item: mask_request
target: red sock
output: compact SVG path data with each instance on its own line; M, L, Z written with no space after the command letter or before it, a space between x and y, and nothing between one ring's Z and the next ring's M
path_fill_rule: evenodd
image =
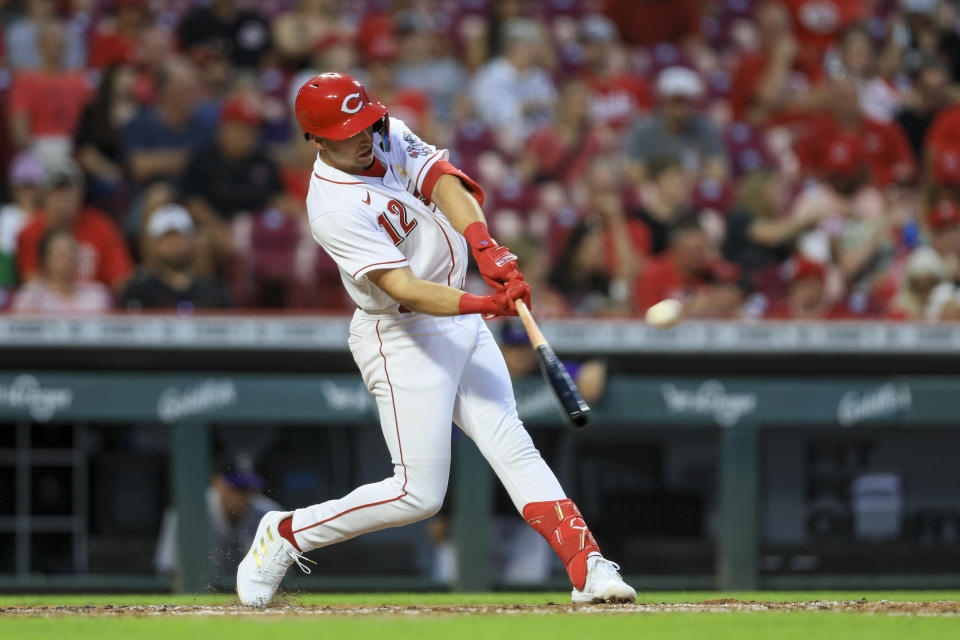
M575 588L579 590L584 587L587 570L587 559L590 554L595 552L599 553L599 548L575 504L568 499L557 501L536 502L527 504L523 510L523 517L532 527L546 539L562 561Z
M298 552L302 552L294 537L292 529L292 516L290 516L281 521L278 526L278 533L284 538L291 543Z

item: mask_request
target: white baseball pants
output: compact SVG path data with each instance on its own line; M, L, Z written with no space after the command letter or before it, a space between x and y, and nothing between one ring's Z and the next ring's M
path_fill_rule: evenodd
M291 524L297 544L305 551L340 542L371 531L412 523L433 516L440 508L447 489L451 456L451 420L473 439L506 488L519 513L530 502L562 500L566 497L557 479L541 457L517 415L512 385L500 350L481 316L437 317L414 313L376 316L357 311L352 321L349 345L368 389L376 397L382 427L394 469L393 477L360 487L342 498L295 510Z

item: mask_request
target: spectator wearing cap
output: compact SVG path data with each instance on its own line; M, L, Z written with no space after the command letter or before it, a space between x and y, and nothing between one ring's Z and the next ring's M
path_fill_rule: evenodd
M209 552L210 565L206 579L214 585L232 585L236 577L237 558L242 558L253 541L260 520L267 512L282 510L280 504L262 494L265 487L265 480L255 469L251 456L243 452L226 454L216 461L215 470L205 491L205 497L210 535ZM164 513L154 558L154 567L159 574L172 574L178 570L177 559L178 555L176 534L178 514L173 508L168 508Z
M197 274L193 267L196 257L196 247L195 240L196 228L188 211L178 204L164 204L150 214L145 226L144 235L145 262L136 275L126 286L120 296L120 307L130 310L151 309L175 309L182 314L189 314L195 309L221 309L234 307L233 298L228 289L219 282Z
M914 250L908 259L900 288L892 304L889 316L895 319L910 320L937 320L944 306L956 307L955 286L947 279L946 266L936 250L931 247L921 246Z
M647 113L654 106L653 93L648 82L640 75L628 73L625 69L625 55L619 42L616 27L605 15L589 14L580 21L579 42L583 55L581 78L589 88L588 101L590 117L594 124L607 126L620 133L639 115Z
M9 95L9 123L12 141L17 148L32 147L45 158L50 160L70 153L74 129L91 91L87 76L79 71L66 69L62 61L64 42L64 27L58 22L45 22L38 28L37 41L42 63L35 69L18 71L14 76Z
M911 146L918 164L924 163L924 140L935 118L950 102L949 77L945 68L938 63L929 63L918 70L914 77L913 87L906 94L903 106L896 116L896 120L902 128Z
M862 158L869 172L869 182L880 188L893 184L910 183L916 176L915 165L910 147L901 127L895 122L884 123L861 115L857 83L853 79L840 77L830 81L828 97L828 109L810 120L795 146L795 151L806 176L817 177L827 170L825 163L831 162L826 141L844 141L854 152L858 162Z
M203 55L203 50L208 47L223 48L228 51L235 66L256 69L271 45L271 34L269 25L261 13L254 8L240 8L238 0L213 0L205 5L197 6L184 15L177 29L181 48L191 55Z
M767 318L785 320L806 319L806 320L826 318L830 314L831 307L827 291L827 272L822 264L806 257L799 256L785 264L788 273L789 289L786 297L783 301L773 304L766 315Z
M293 212L297 211L283 195L283 188L276 165L262 149L260 142L260 127L262 116L259 105L250 95L236 95L227 99L223 105L214 143L193 153L181 177L180 189L181 195L206 241L210 242L221 262L233 251L233 233L230 226L240 214L257 214L272 206Z
M95 313L108 311L113 305L112 293L104 284L95 281L81 280L78 276L80 264L79 245L70 230L55 227L48 230L41 239L38 246L39 259L36 276L20 288L14 295L10 309L16 313L43 313L48 314L71 313Z
M494 59L477 72L469 90L476 114L496 135L500 148L511 154L517 152L532 131L549 121L556 96L554 85L544 66L545 37L539 24L529 19L516 17L507 21L503 28L504 54Z
M124 161L138 191L157 181L176 182L187 163L191 152L207 145L211 141L215 128L209 114L199 106L200 89L195 69L191 66L182 62L169 62L157 76L159 99L156 106L144 106L127 122L122 131L122 148Z
M930 208L927 218L930 245L937 253L943 261L947 278L956 284L960 285L960 207L955 200L944 198L937 202Z
M40 260L39 249L40 242L49 229L63 229L69 231L76 241L79 261L78 276L80 280L96 280L116 290L120 289L132 274L133 268L129 252L119 228L107 215L98 209L83 204L84 180L78 165L69 158L63 158L48 167L43 185L42 208L20 233L17 246L17 262L21 280L26 281L37 275Z
M17 239L21 231L28 223L40 206L40 188L44 178L44 168L36 155L25 150L13 158L8 175L8 182L12 198L11 202L0 206L0 308L5 306L7 295L18 282L16 265Z
M137 112L137 103L133 95L135 73L132 67L124 64L115 64L107 68L101 77L97 93L83 110L74 138L77 160L88 177L88 194L91 202L98 204L111 213L117 208L116 198L120 192L124 175L122 152L122 130Z
M400 119L411 129L424 139L436 139L437 135L430 96L427 92L412 87L401 87L396 84L396 61L399 54L399 46L395 36L388 34L382 34L367 47L366 58L367 79L364 86L371 96L387 106L391 116Z
M676 66L664 69L658 77L656 87L659 106L654 114L637 122L630 131L627 142L627 153L632 163L633 178L638 183L643 180L651 160L659 156L673 156L680 159L686 169L692 173L723 180L727 177L726 153L722 137L716 127L705 114L699 112L698 104L704 92L704 86L698 74L689 68Z
M799 55L798 43L792 32L789 12L779 0L764 0L755 6L753 16L757 32L758 46L755 51L746 51L738 58L733 74L730 101L734 119L757 127L789 120L818 106L823 97L815 88L822 74L819 67L806 58Z

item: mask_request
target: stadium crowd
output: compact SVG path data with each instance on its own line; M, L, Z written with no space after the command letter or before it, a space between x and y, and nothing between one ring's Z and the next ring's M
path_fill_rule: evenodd
M960 8L955 0L270 0L23 0L0 2L0 165L7 177L0 214L0 309L16 312L253 308L350 310L336 267L311 238L303 206L316 150L301 138L290 107L298 86L319 70L349 73L428 142L451 151L451 161L482 184L492 235L517 252L540 316L635 316L667 296L684 300L688 318L879 318L936 320L960 318ZM468 288L483 290L478 275Z

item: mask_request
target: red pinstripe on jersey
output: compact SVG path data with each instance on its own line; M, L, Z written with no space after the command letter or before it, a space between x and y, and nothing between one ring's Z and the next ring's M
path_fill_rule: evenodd
M407 484L407 471L403 459L402 442L400 436L396 405L393 387L390 379L387 367L387 360L383 350L383 341L379 331L380 321L378 320L376 326L376 330L378 338L380 344L379 351L384 363L384 371L390 392L391 400L393 411L400 458L400 463L404 471L404 482L401 489L402 493L398 496L393 498L363 505L357 506L337 514L321 521L293 531L294 534L319 526L352 512L365 508L385 504L399 500L407 496L406 488Z
M331 180L323 177L316 173L314 173L314 176L322 180L333 183L338 184L351 185L366 184L360 181L352 182L344 182Z
M352 277L356 278L357 274L371 267L385 265L401 263L406 261L406 257L402 259L393 261L369 264L357 270L352 276Z

